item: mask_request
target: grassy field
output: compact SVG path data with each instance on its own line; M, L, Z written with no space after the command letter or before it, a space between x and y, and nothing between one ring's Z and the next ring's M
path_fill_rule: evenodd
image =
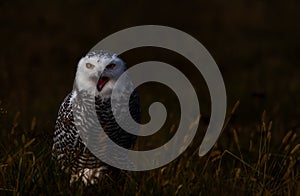
M295 195L300 193L300 140L296 133L290 129L278 144L272 140L276 127L272 126L273 122L268 120L264 111L259 122L252 128L237 127L230 125L230 115L227 119L227 126L224 130L228 138L223 134L213 149L205 157L197 157L198 148L195 143L177 159L164 167L149 171L139 172L123 172L118 179L112 178L108 175L104 176L101 183L96 186L85 187L81 182L69 186L69 175L61 171L50 158L52 139L50 135L34 136L36 128L36 119L32 119L30 127L22 128L19 124L18 113L10 127L2 138L0 170L0 192L4 194L21 195L27 194L58 195L81 195L87 192L91 194L126 195L217 195L221 193L227 195ZM2 118L6 110L2 108ZM231 113L234 115L235 107ZM229 146L227 140L231 141Z
M92 194L101 193L108 195L201 195L300 195L300 105L299 55L300 47L299 2L233 0L221 2L216 0L187 2L183 1L150 1L128 2L117 0L108 1L80 0L74 2L55 0L46 2L14 0L0 2L0 44L0 123L0 195L26 195L30 194L53 195L81 195L87 192ZM78 60L98 42L109 34L129 27L146 24L155 24L175 27L193 36L203 44L215 59L223 76L226 87L228 108L226 124L221 135L213 149L203 157L196 155L209 121L210 111L210 96L204 80L190 62L174 52L159 48L139 48L120 54L129 67L141 62L153 60L169 63L184 73L190 80L198 93L202 117L197 134L192 143L184 153L168 165L154 170L141 172L123 172L119 180L106 175L98 186L85 187L80 183L70 186L68 173L63 173L51 159L53 129L59 106L64 97L71 91ZM152 136L138 138L136 149L144 150L159 146L170 139L178 127L179 111L178 101L169 88L152 84L139 88L144 121L149 120L147 110L152 101L160 101L165 104L169 114L166 123L160 131Z

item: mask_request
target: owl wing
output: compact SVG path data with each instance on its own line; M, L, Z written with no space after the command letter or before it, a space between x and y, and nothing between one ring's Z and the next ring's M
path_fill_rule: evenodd
M54 136L53 138L54 142L52 150L52 155L55 159L63 161L65 166L67 162L71 162L71 158L74 153L78 152L82 147L79 140L80 140L78 132L75 126L74 121L72 109L72 105L71 100L74 92L73 92L69 94L68 94L62 103L59 109L58 116L55 125Z

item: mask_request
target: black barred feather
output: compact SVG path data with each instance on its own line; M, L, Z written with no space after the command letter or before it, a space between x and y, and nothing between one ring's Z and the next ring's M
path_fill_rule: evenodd
M70 168L73 174L76 174L83 169L88 168L98 168L107 165L102 162L89 151L83 143L75 126L72 108L74 98L78 93L74 91L68 95L63 102L59 110L55 126L53 152L53 157L61 163L63 169ZM136 136L129 133L122 129L116 122L111 109L111 101L109 98L103 99L99 97L95 97L96 112L98 117L99 122L104 129L105 133L117 144L125 148L129 148L133 146L136 140ZM136 122L140 122L140 111L138 94L134 91L131 96L129 104L130 112L133 118ZM124 102L120 102L120 104L128 104Z

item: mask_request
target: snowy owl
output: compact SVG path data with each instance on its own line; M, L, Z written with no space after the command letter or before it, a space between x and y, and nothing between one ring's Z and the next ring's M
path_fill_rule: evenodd
M94 96L94 105L98 119L98 123L100 123L108 137L121 147L126 148L130 148L135 144L136 136L129 133L122 129L117 123L113 115L111 107L111 97L112 91L117 80L126 69L125 63L116 55L106 51L99 50L91 52L81 58L77 66L76 75L72 92L67 95L60 107L55 126L52 153L53 158L60 163L62 168L71 171L71 175L70 184L80 179L86 184L93 184L98 183L102 175L113 168L102 162L88 150L83 142L75 125L73 108L74 104L79 104L74 102L77 96L81 93ZM139 99L137 94L134 90L130 98L129 105L130 113L135 121L139 123L140 115ZM118 97L121 101L123 94L117 94ZM120 101L119 105L127 104Z

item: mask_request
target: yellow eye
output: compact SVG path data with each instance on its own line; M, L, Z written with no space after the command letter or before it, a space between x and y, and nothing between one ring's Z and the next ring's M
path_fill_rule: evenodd
M93 69L95 66L93 64L87 63L86 62L86 67L89 69Z
M115 66L115 64L110 64L105 67L108 69L113 69Z

